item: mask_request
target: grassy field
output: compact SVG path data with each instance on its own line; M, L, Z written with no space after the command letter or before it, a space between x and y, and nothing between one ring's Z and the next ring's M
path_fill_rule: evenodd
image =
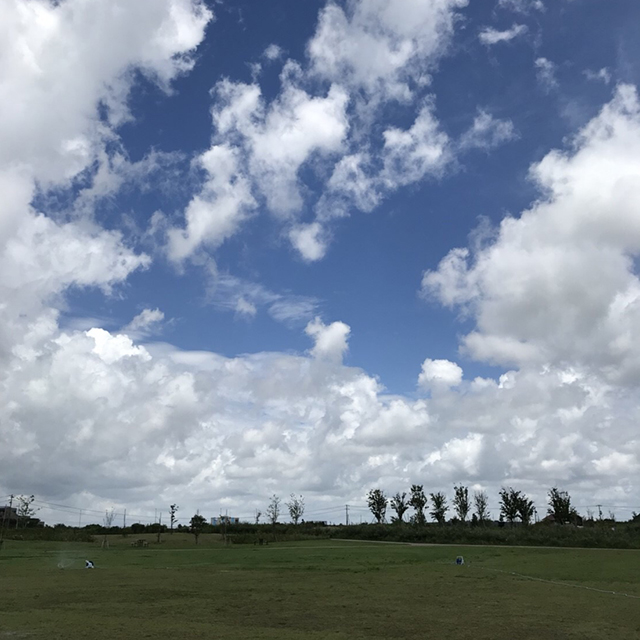
M132 538L112 538L109 550L101 550L99 544L6 541L0 556L0 638L128 640L141 638L316 639L378 638L433 639L633 639L640 639L640 551L424 546L325 541L225 547L216 536L203 536L197 548L192 537L176 534L146 548L131 548ZM93 559L96 570L84 570L84 559ZM464 555L465 566L455 565L456 555ZM616 591L630 596L602 592Z

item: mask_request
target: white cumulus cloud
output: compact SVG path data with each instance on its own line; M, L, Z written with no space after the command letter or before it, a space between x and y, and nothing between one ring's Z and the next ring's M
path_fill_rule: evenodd
M327 250L327 245L324 236L324 230L318 221L307 224L300 224L293 227L289 233L289 237L293 246L300 254L304 260L311 262L319 260L324 256Z
M311 352L316 358L326 358L336 361L341 361L348 348L348 337L350 333L350 327L342 322L334 322L329 325L325 325L319 318L316 318L305 327L305 332L315 340L315 344Z
M371 98L406 100L412 96L412 84L429 82L428 73L444 51L453 32L457 10L467 6L467 0L434 0L428 3L421 0L358 0L349 4L346 9L330 2L321 12L317 30L308 47L313 69L320 76L365 90Z
M425 389L436 389L454 387L460 385L463 375L463 370L455 363L448 360L436 359L438 360L426 359L422 365L422 370L418 379L418 384Z
M640 283L632 260L640 251L640 104L634 87L621 86L613 100L578 134L568 150L551 152L530 170L532 178L539 184L543 197L517 218L504 218L494 242L472 254L467 250L455 249L442 262L437 270L424 274L423 290L450 306L464 306L475 319L478 326L462 342L467 352L478 359L502 363L552 363L559 366L568 363L585 367L609 380L640 381L640 352L637 331L640 309Z

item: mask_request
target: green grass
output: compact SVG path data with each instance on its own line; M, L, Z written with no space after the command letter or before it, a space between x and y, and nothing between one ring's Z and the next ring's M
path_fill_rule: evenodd
M192 537L176 534L146 548L131 548L130 542L142 536L112 538L110 550L101 550L97 544L7 541L0 555L0 638L128 640L136 638L323 639L371 638L442 639L636 639L640 637L640 551L633 550L602 550L413 546L359 542L317 541L224 547L217 536L203 536L197 548ZM635 598L589 590L582 587L628 593ZM95 571L83 569L85 557L95 561ZM575 587L536 581L522 576L562 582ZM464 555L466 564L460 568L453 563L458 554Z

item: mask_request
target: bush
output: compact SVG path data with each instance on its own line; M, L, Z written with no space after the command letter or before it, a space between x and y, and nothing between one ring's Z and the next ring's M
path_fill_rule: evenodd
M473 527L455 523L442 526L434 524L419 526L404 524L385 525L367 524L329 528L334 538L358 539L376 541L426 543L443 544L460 544L573 547L598 548L640 548L640 533L634 525L618 524L614 530L606 526L598 526L590 528L578 528L570 525L549 527L542 524L526 526L500 527L493 523L482 526Z

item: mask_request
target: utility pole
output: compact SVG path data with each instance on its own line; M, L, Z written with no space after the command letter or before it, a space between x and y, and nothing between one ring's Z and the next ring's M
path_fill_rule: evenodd
M0 548L2 547L4 536L5 523L7 514L6 506L3 512L2 524L0 528ZM12 493L10 496L9 511L10 516L12 512L12 507L14 496Z
M81 528L82 514L83 510L81 508L79 511L79 515L78 528Z
M126 527L126 508L124 509L123 520L123 529L127 528Z
M349 504L345 505L345 522L348 527L349 524Z

